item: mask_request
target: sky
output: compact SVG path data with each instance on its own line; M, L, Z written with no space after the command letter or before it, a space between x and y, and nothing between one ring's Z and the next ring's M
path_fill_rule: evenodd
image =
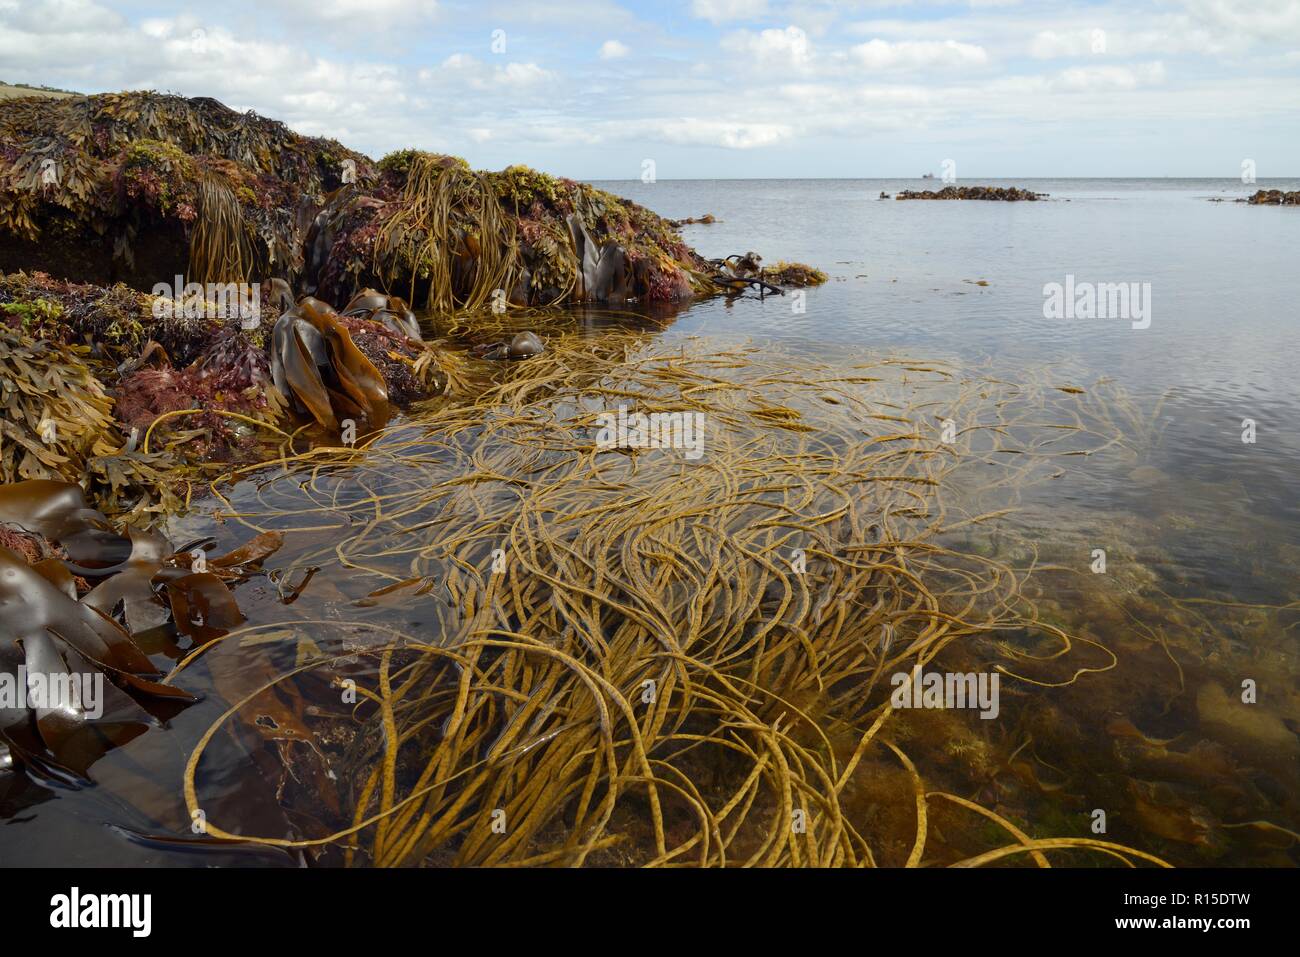
M656 178L912 177L950 167L960 178L1058 176L1240 176L1243 161L1252 159L1259 177L1300 175L1300 0L1148 0L1120 3L1073 0L971 0L941 3L876 0L665 0L658 2L599 0L237 0L161 3L144 0L0 0L0 79L91 92L141 88L208 97L284 121L298 132L331 136L375 158L404 146L455 154L486 170L521 163L578 179L636 179L652 167Z

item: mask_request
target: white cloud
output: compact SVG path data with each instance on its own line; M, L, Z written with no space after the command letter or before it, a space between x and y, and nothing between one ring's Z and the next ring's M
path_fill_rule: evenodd
M553 74L534 63L511 62L501 66L490 66L472 55L456 52L445 59L438 70L423 69L417 74L420 80L427 83L436 83L449 80L466 83L476 89L483 90L506 87L518 90L538 86L554 79Z
M32 34L53 35L119 29L125 25L125 20L121 15L89 0L11 0L0 7L6 27Z
M1201 54L1214 56L1244 52L1250 43L1243 37L1216 33L1206 28L1194 26L1182 19L1162 21L1158 29L1142 28L1109 29L1101 27L1040 31L1034 35L1029 47L1030 55L1038 59L1138 56L1156 54L1180 55Z
M388 25L411 23L432 18L438 10L437 0L289 0L288 5L292 11L303 17L319 17L330 20L351 20L370 29L377 23Z
M763 16L767 11L767 0L692 0L692 13L696 18L705 19L716 26L724 24Z
M548 81L553 78L553 74L534 63L510 63L503 67L496 68L493 73L493 79L497 84L515 87L531 87Z
M1300 3L1295 0L1180 0L1191 16L1217 32L1269 42L1300 42Z
M1134 67L1120 66L1092 66L1067 69L1049 81L1049 88L1069 92L1124 91L1164 82L1165 70L1162 63L1157 62Z
M1064 31L1048 30L1038 32L1031 41L1029 51L1032 56L1039 59L1046 59L1068 57L1080 57L1105 52L1105 32L1100 33L1102 48L1097 50L1092 31L1085 29Z
M812 56L807 35L801 28L789 26L783 29L766 29L756 33L749 31L738 31L723 38L722 47L728 51L742 53L752 58L761 66L766 65L789 66L798 69L806 67Z
M977 67L987 64L988 56L983 47L953 40L937 41L908 41L890 42L878 38L853 47L851 52L858 62L870 70L879 71L931 68L950 69Z
M630 51L626 45L617 40L611 39L604 42L601 46L599 52L600 58L605 60L618 59L627 56Z
M665 122L658 127L658 133L671 143L701 146L719 146L731 149L751 149L775 144L792 138L794 130L786 124L762 123L737 123L689 118L678 121Z

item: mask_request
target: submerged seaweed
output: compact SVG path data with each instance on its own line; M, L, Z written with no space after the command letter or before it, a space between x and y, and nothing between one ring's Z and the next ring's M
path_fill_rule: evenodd
M0 710L0 762L8 769L15 766L48 781L75 786L89 782L89 767L109 749L131 740L169 712L159 707L191 704L196 697L173 685L158 683L163 674L137 642L138 636L169 625L195 645L218 637L244 620L225 582L239 580L279 546L280 536L266 536L197 568L193 554L177 555L163 536L128 528L128 536L117 535L103 515L88 506L79 485L64 482L35 480L0 486L0 522L39 541L50 557L16 553L0 543L0 684L9 698L24 678L30 688L99 677L101 690L93 710L87 697L77 691L54 701L47 698L23 706L7 703ZM87 578L101 581L92 588L85 583Z
M303 681L354 689L350 711L305 725L345 791L339 821L323 818L302 837L251 836L238 819L208 820L209 834L286 848L347 847L351 861L378 864L983 864L1022 856L1041 866L1069 851L1158 863L1150 853L1078 834L1032 836L997 810L924 782L908 746L917 725L890 704L891 675L966 654L995 661L1003 681L1067 685L1115 665L1102 642L1067 632L1040 615L1025 590L1026 573L1002 560L947 548L941 537L997 519L957 493L976 472L989 492L1046 479L1065 458L1119 441L1105 418L1080 418L1077 397L979 378L964 382L946 366L880 359L831 368L756 349L655 348L636 336L610 334L596 341L564 336L469 403L446 404L385 430L358 449L319 449L268 470L240 470L244 493L222 511L258 532L299 528L320 538L294 556L295 567L330 568L324 605L304 591L299 618L247 625L187 656L167 680L182 681L194 665L257 667L266 677L236 697L190 755L183 786L188 810L209 806L205 753L223 727L244 727L273 700L292 699ZM601 441L600 416L619 403L650 413L705 416L702 456L694 461L675 449ZM935 833L928 822L952 808L994 832L981 849L962 839L960 823ZM980 741L947 728L952 755L979 764ZM939 407L958 424L959 443L943 443L931 417ZM212 488L223 503L235 494L222 482ZM910 838L897 847L895 815ZM914 395L918 379L935 394Z

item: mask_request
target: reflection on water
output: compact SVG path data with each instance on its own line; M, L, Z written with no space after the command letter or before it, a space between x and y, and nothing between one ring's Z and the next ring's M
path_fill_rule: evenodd
M797 313L784 298L718 300L650 317L589 311L525 323L549 334L607 340L618 327L637 325L654 349L718 351L765 341L822 364L904 354L952 369L962 381L987 380L986 403L1041 401L1041 420L1022 419L998 441L1039 452L1030 480L1004 481L1006 460L967 470L947 491L952 514L997 516L964 526L947 520L936 543L1009 571L1042 622L1078 639L1067 656L1038 628L1006 629L946 644L928 668L959 673L1007 669L997 721L965 711L911 710L890 720L890 740L909 755L926 787L980 805L1034 838L1099 837L1185 865L1295 865L1300 824L1300 688L1295 653L1300 518L1292 480L1300 460L1291 260L1300 232L1300 212L1204 201L1241 192L1238 184L1024 182L1061 200L1043 204L903 203L875 199L903 183L610 184L670 217L715 213L720 224L687 228L686 238L708 256L747 251L815 263L833 276ZM434 573L411 558L406 537L431 545L510 514L509 484L463 499L456 529L439 513L412 512L398 531L377 503L428 491L428 468L445 475L482 469L498 450L465 458L477 435L469 426L454 446L425 440L396 456L383 450L428 416L445 423L456 399L439 399L398 426L374 451L315 471L309 461L276 478L252 475L175 522L174 540L215 535L223 548L252 534L233 514L282 515L283 527L308 528L237 594L253 632L197 660L186 677L207 699L96 764L96 788L49 790L13 774L0 781L3 859L57 863L296 864L301 852L225 845L183 849L160 838L194 836L180 784L197 741L229 707L295 667L294 691L264 693L207 744L200 781L205 815L249 835L317 834L348 826L356 804L355 782L337 780L333 766L368 767L382 761L382 740L357 732L333 682L344 676L372 688L383 666L366 652L395 630L433 640L462 626L443 587L453 569ZM887 751L867 752L838 802L884 864L904 864L915 845L915 798L907 770ZM1042 318L1043 285L1065 279L1151 282L1155 309L1150 330L1104 320L1062 322ZM933 799L926 862L948 863L1006 844L1007 831L952 799ZM917 419L942 422L951 399L932 373L914 372L907 388L933 391ZM476 363L473 387L528 379L529 366ZM1084 423L1089 442L1039 448L1048 429ZM364 556L346 552L340 528L361 529L373 519ZM840 764L852 759L856 737L843 729L826 743ZM499 412L506 417L538 397L521 389ZM439 329L469 347L493 333ZM416 594L395 585L425 576L436 585ZM861 692L866 712L880 704L885 688ZM306 666L327 657L344 660L328 674ZM1255 442L1242 442L1246 418L1256 423ZM638 834L635 820L614 818L628 835ZM342 863L337 848L312 860Z

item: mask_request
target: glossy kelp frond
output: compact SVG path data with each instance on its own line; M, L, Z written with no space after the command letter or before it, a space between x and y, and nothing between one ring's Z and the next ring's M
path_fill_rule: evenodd
M95 714L84 694L56 701L37 698L24 706L6 706L0 716L0 743L4 744L6 759L72 784L87 782L89 767L109 749L145 731L159 706L185 706L197 699L177 685L159 683L160 671L136 639L168 625L194 645L217 638L244 621L227 583L243 580L282 544L280 534L262 535L195 571L193 554L174 555L172 545L160 535L129 528L127 536L115 536L102 514L87 507L80 487L66 483L33 481L0 486L0 522L15 525L48 541L68 558L52 558L34 563L0 545L0 678L11 691L24 673L51 687L98 678L102 696ZM82 575L100 582L92 588L84 583Z
M384 377L358 347L336 311L326 303L312 297L304 297L298 304L277 318L272 335L272 375L277 388L287 395L294 396L321 426L332 431L338 431L342 419L352 419L357 425L372 428L381 427L389 415L388 391Z

